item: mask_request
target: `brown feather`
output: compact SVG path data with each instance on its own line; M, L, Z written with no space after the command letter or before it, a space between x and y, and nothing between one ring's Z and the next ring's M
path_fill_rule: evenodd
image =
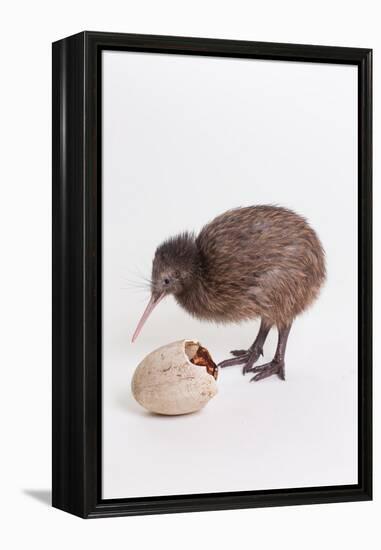
M280 327L289 325L295 317L306 309L317 297L326 276L324 250L315 232L303 217L288 209L276 206L264 205L238 208L223 213L205 226L196 238L193 234L186 233L168 240L157 249L153 263L152 280L152 292L161 292L166 276L170 282L167 292L174 294L177 301L187 312L200 319L218 322L237 322L260 317L272 325Z

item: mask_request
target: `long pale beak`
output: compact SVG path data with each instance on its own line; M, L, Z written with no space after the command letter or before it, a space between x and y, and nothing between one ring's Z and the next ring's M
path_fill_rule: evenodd
M152 295L150 300L144 311L142 316L137 326L132 338L132 344L136 340L144 325L147 319L154 309L158 304L164 297L166 292L162 292L159 296L156 296Z

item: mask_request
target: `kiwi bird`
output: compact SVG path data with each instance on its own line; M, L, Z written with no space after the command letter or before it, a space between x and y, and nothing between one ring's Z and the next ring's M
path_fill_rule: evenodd
M186 232L170 238L158 246L153 259L151 282L151 298L138 324L132 340L136 339L147 318L160 301L168 295L173 295L179 305L193 316L201 320L222 323L235 323L260 318L260 328L255 340L247 350L231 350L232 357L218 364L222 368L235 365L243 365L243 374L251 372L256 373L252 380L257 381L275 374L285 380L285 352L290 329L295 318L314 302L326 277L324 250L316 233L304 218L290 210L279 206L260 205L232 209L220 215L203 227L198 235ZM278 341L275 354L271 362L255 366L263 351L266 338L272 326L278 329Z

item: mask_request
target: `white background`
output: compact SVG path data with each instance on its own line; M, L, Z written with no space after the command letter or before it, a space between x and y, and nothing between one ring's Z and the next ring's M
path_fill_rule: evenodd
M8 4L2 10L1 55L2 81L0 92L2 154L1 171L2 197L0 214L2 263L1 275L2 345L1 361L3 376L0 388L1 426L1 544L7 548L49 548L86 547L100 549L133 545L142 548L248 547L294 549L349 548L375 548L379 547L380 483L377 467L380 457L379 402L375 408L375 452L376 472L375 502L311 506L84 521L48 507L50 480L50 383L50 261L50 211L50 105L50 42L83 29L130 32L154 33L354 46L380 47L378 3L367 0L362 2L322 0L318 6L304 1L232 2L194 1L190 3L163 0L134 2L109 0L109 2L41 2ZM379 210L380 190L378 163L376 157L375 176L376 214ZM375 286L376 303L375 334L380 331L379 290ZM380 149L379 131L380 113L375 111L375 152ZM376 280L381 278L379 251L376 257ZM379 215L375 217L376 238L380 232ZM380 57L376 55L375 66L376 74L380 71ZM376 396L380 387L376 364Z
M357 70L356 66L111 52L103 53L103 397L103 498L350 484L357 483ZM257 384L248 384L251 376L241 377L241 367L232 367L219 372L219 394L200 414L173 418L150 415L135 403L130 393L130 382L136 365L151 351L167 343L184 338L198 338L218 362L227 357L230 349L248 347L255 338L258 323L218 326L193 319L170 298L160 304L133 345L130 339L150 292L141 292L142 274L149 278L154 250L162 240L185 229L198 230L214 216L232 207L258 204L283 204L306 216L319 235L325 247L328 277L318 302L293 324L286 356L286 384L274 377ZM277 335L274 329L264 347L264 362L273 359Z

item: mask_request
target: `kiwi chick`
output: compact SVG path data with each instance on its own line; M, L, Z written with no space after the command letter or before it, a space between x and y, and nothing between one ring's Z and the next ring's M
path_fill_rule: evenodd
M187 232L170 238L157 247L153 261L151 284L151 299L138 325L133 337L134 342L152 309L166 296L172 294L181 307L198 319L221 323L234 323L261 318L260 328L254 343L246 350L232 350L233 357L221 362L219 366L243 365L243 373L254 372L253 380L257 381L275 374L285 380L285 353L288 336L294 319L315 301L326 276L324 251L317 235L304 218L290 210L279 206L260 205L233 209L220 215L203 227L198 236ZM263 352L263 345L272 326L278 329L278 344L273 360L267 364L254 366Z

